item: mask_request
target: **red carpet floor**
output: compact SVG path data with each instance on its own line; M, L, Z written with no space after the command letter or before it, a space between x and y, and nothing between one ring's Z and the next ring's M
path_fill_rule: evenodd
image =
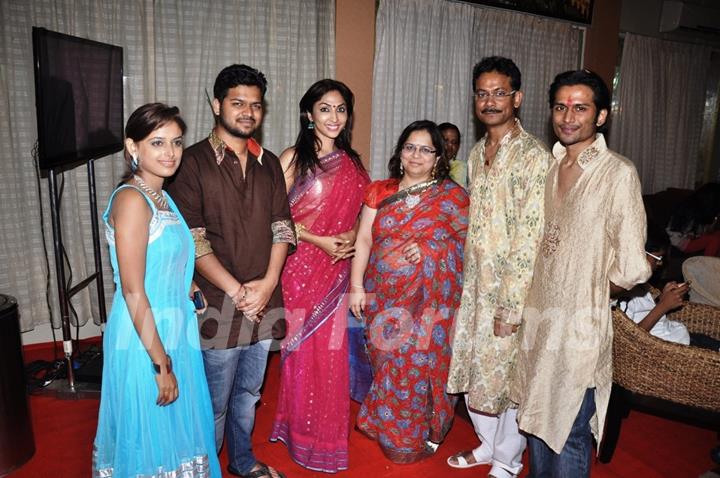
M594 463L592 473L593 478L608 477L646 478L661 477L696 477L713 466L708 452L718 442L714 432L632 411L625 421L613 461L609 464ZM18 470L10 474L10 478L81 478L90 476L92 443L95 432L98 404L98 400L61 400L45 396L31 396L32 418L36 443L36 453L30 461ZM444 462L448 455L475 445L476 439L470 425L462 419L457 419L451 431L435 456L414 465L394 465L383 456L376 444L356 431L352 432L350 439L350 470L337 474L339 478L431 477L448 476L459 477L485 477L490 467L483 466L464 470L450 469ZM291 460L284 445L268 441L279 383L279 355L273 354L270 361L267 380L257 418L254 440L255 451L259 459L272 465L285 472L288 477L298 478L324 475L301 468ZM227 457L223 451L221 462L224 470L227 464ZM359 407L353 403L352 416L356 415ZM31 358L26 351L26 360Z

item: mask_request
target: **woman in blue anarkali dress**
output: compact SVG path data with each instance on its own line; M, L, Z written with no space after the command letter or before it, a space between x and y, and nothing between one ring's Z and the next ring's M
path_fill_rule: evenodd
M154 477L221 478L221 473L215 449L213 413L201 355L195 307L190 297L194 264L194 244L188 228L172 200L162 189L163 179L173 175L180 163L185 125L176 108L154 103L140 107L131 116L126 127L126 158L130 164L130 172L111 196L104 217L116 290L103 341L104 361L101 401L93 455L93 477L134 478Z

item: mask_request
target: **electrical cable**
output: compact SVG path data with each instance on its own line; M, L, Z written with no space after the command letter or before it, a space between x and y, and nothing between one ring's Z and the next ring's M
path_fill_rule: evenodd
M53 314L50 296L51 278L49 259L47 248L47 243L45 235L44 218L44 212L42 196L41 175L38 158L39 152L39 142L36 140L32 148L31 153L35 170L40 212L40 225L44 255L46 270L46 280L45 295L50 321L50 326L53 339L53 346L54 362L58 361L57 344L57 339L54 326Z
M75 320L75 338L73 341L72 334L70 338L74 343L73 348L79 358L80 353L79 344L79 316L72 303L72 300L69 296L68 301L68 308ZM68 292L72 288L73 274L73 269L68 255L63 242L62 247L62 254L64 263L67 268L67 275L65 287ZM57 205L58 203L58 210L61 210L62 199L65 185L65 172L61 172L61 181L58 192Z

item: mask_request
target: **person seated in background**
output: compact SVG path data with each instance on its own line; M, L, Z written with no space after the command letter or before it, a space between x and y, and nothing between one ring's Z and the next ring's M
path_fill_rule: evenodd
M639 285L629 291L622 291L618 296L616 304L627 316L642 328L654 336L667 341L714 350L720 350L720 341L702 334L690 333L687 328L682 322L670 320L666 314L683 306L684 298L691 285L687 282L683 283L671 282L666 283L657 299L653 298L650 288L647 283ZM649 230L645 248L647 260L653 273L661 267L663 258L669 246L667 236L660 231Z
M699 253L706 256L720 257L720 183L708 183L702 186L678 206L672 215L666 230L672 244L686 254Z
M468 180L467 161L457 158L457 154L461 143L461 135L457 126L448 122L437 125L443 137L444 155L450 166L450 178L467 190L468 184Z

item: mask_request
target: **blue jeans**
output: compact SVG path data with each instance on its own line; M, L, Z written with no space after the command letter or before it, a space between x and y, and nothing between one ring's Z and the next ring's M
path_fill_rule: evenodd
M530 453L530 478L578 478L589 477L590 473L591 455L593 447L590 420L596 411L594 395L594 389L587 389L579 411L574 422L569 436L560 453L556 454L548 445L537 436L528 435L528 446Z
M215 424L215 432L216 446L218 454L222 446L224 433L227 432L229 462L231 467L243 474L249 473L257 462L252 450L251 437L255 419L255 407L260 398L260 389L263 383L269 350L272 341L268 339L251 345L219 350L212 349L203 351L204 364L212 402ZM226 420L228 425L226 430Z

